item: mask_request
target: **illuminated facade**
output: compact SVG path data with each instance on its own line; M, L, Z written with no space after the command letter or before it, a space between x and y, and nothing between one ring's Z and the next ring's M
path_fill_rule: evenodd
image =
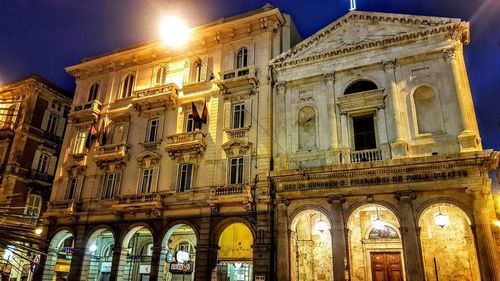
M352 11L271 61L274 84L274 132L276 142L282 145L273 147L274 165L271 177L276 196L276 215L277 280L408 280L499 280L499 267L494 232L495 214L488 171L497 167L499 154L490 150L484 151L481 146L462 50L469 40L469 24L455 19Z
M213 277L222 280L250 280L261 275L269 280L272 275L272 230L273 214L267 179L271 160L271 87L267 63L300 39L290 18L271 6L267 5L261 9L238 16L217 21L194 29L189 47L171 49L160 42L137 46L88 59L66 69L76 80L76 91L54 183L54 189L46 216L49 222L49 244L42 280L65 278L72 280L208 280ZM63 245L68 237L73 237L70 249ZM61 249L72 255L59 255Z
M26 231L23 241L13 240L15 230L1 238L2 243L0 271L11 280L28 280L30 259L34 253L29 253L22 249L22 245L29 245L36 249L37 245L22 244L18 246L14 244L3 247L7 240L27 243L30 235L35 236L34 229L42 225L40 218L49 200L53 178L58 159L71 102L66 92L38 75L33 75L26 78L0 85L0 204L2 208L2 213L0 217L0 224L13 226Z

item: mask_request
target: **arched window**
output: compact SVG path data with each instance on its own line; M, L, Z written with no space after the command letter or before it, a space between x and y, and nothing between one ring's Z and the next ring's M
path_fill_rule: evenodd
M121 97L123 98L130 97L132 93L133 89L134 82L135 78L134 75L130 74L123 80L122 86L122 90Z
M414 92L413 96L416 114L418 130L419 134L430 133L438 133L442 131L442 113L440 107L439 98L435 93L433 89L427 86L421 86Z
M248 49L246 48L242 48L237 52L236 61L236 68L240 68L248 66Z
M88 97L88 101L92 101L96 99L97 99L97 95L99 90L99 85L98 83L94 83L90 88Z
M316 113L314 108L310 106L307 106L300 109L298 116L298 131L299 149L311 149L316 147Z
M165 84L166 83L166 79L167 73L168 70L166 66L163 66L159 68L156 75L156 84L161 85Z
M373 82L372 82L368 80L361 80L357 81L348 86L344 93L344 95L345 95L362 92L379 89L378 88Z
M42 153L41 152L37 168L37 171L41 173L47 173L48 168L50 160L50 156L48 154Z

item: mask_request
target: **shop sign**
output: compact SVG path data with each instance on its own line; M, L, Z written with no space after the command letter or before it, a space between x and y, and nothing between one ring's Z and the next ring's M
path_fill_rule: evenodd
M60 248L57 253L58 257L65 259L71 259L74 252L73 248Z
M182 263L177 262L175 263L171 263L170 266L170 272L173 274L189 274L193 272L193 270L192 263L188 262Z
M101 266L101 271L102 273L106 273L111 272L111 267L112 263L110 262L103 262Z
M176 254L176 260L178 263L182 263L190 261L190 254L188 252L182 251L177 251Z
M149 274L151 269L151 266L149 265L140 265L139 272L141 274Z

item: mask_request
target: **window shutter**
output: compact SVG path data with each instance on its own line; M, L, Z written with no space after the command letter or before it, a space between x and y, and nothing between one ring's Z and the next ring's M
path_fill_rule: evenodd
M224 129L227 129L232 128L231 122L232 118L232 105L230 101L226 101L224 105Z
M151 192L157 192L159 190L158 185L159 181L160 167L158 166L154 168L153 173L153 178L152 183Z
M179 186L180 170L180 164L176 164L176 170L175 168L176 174L174 178L173 176L173 182L172 186L174 187L174 191L178 192L179 190Z
M56 135L60 137L63 137L65 127L66 119L61 117L60 116L57 127Z
M190 73L192 72L191 65L189 60L185 60L184 66L183 79L183 85L191 83L193 81L188 77L192 77L194 76Z
M99 189L100 187L100 195L98 195L98 197L103 198L104 196L104 189L105 191L104 183L105 175L104 173L100 173L98 176L98 183L97 185ZM94 196L94 194L90 195L93 196ZM82 189L83 191L83 188Z
M43 130L47 130L48 120L50 114L48 110L45 110L44 115L42 120L41 129Z
M177 126L177 132L175 133L182 133L186 131L186 127L184 123L185 115L185 111L183 107L179 107L177 119L178 119Z
M209 66L208 56L206 55L204 55L201 62L202 63L201 68L200 82L203 82L208 80L207 75L208 72L207 69Z
M116 174L115 185L113 191L113 195L115 196L120 194L121 192L120 193L121 186L121 182L122 172L120 172Z
M225 185L229 184L230 177L229 176L230 171L229 166L229 159L227 158L220 160L221 172L221 178L220 183L221 185Z
M251 155L247 155L243 157L243 183L250 183L254 180L251 177L251 171L252 169L251 164L252 160Z
M50 160L48 168L47 174L53 176L55 174L55 170L57 161L57 156L50 156Z
M249 98L251 99L246 100L245 103L245 110L244 114L245 114L244 126L246 127L250 127L252 124L253 105L253 99Z
M32 165L31 169L34 170L36 170L38 166L38 162L39 164L41 154L39 150L36 150L34 156Z

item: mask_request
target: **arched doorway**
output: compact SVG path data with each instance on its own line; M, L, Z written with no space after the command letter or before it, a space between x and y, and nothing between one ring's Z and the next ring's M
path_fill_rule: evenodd
M153 251L153 237L151 232L148 228L141 226L137 226L129 231L125 237L122 244L122 252L119 265L117 280L130 281L148 281L151 269L151 259Z
M331 228L330 223L326 215L319 211L313 210L305 210L297 214L292 221L290 229L290 256L291 279L295 281L332 280L333 280L333 265L332 240L330 230Z
M159 275L159 280L166 281L187 281L194 280L194 274L196 255L196 251L197 239L194 230L189 226L185 224L179 224L170 228L167 232L162 242L162 247L161 251Z
M74 242L73 235L70 231L66 230L62 230L55 235L50 242L44 269L42 281L63 281L67 280L70 269L72 255L73 253Z
M237 222L231 224L224 229L219 238L218 244L219 248L218 254L217 275L217 281L248 281L253 280L253 252L252 248L253 242L253 235L249 228L243 223Z
M462 209L452 204L444 203L436 203L426 208L422 213L419 219L420 237L424 267L426 280L430 281L441 280L461 280L465 281L480 280L480 274L475 246L474 237L470 226L471 222L469 218Z
M95 231L90 237L86 246L82 270L81 280L98 281L108 281L111 273L111 267L113 255L113 251L115 240L112 232L104 228Z
M350 216L347 222L349 247L350 271L350 277L352 281L405 280L404 273L403 248L401 238L399 231L400 224L397 218L393 212L384 206L376 204L366 204L355 209Z

